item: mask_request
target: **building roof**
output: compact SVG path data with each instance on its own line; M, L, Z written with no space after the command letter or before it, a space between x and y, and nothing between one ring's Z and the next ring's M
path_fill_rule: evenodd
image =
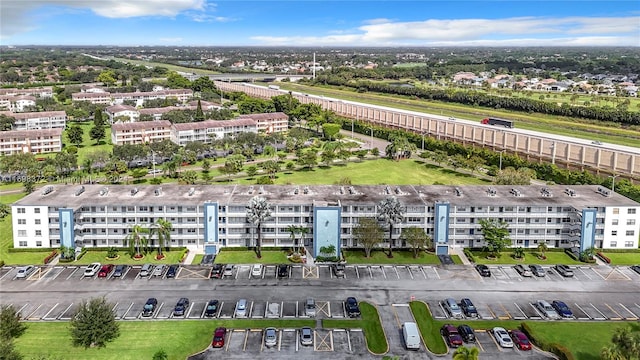
M126 111L136 111L136 108L132 106L123 104L117 104L119 105L114 105L106 107L105 111L112 114L119 112Z
M49 136L61 136L63 129L61 128L52 128L50 129L45 129L23 130L0 131L0 139L22 138L26 138L35 139L40 137Z
M242 118L227 120L208 120L199 122L181 123L177 123L172 126L178 131L184 131L200 129L215 128L225 127L244 126L256 126L256 122L252 119Z
M158 120L156 121L144 121L136 122L118 123L111 125L112 131L140 130L144 129L161 128L171 128L171 122L166 120Z
M16 120L29 119L34 119L46 117L62 117L60 116L66 117L66 111L59 111L37 112L21 112L15 113L6 111L0 112L0 113L5 115L11 117L15 118Z
M201 205L206 202L217 202L221 204L246 204L253 196L263 196L273 204L314 204L318 205L327 204L337 205L366 204L374 205L386 198L395 196L406 206L432 206L437 202L447 202L454 206L570 206L580 209L597 206L601 207L622 206L640 206L637 202L615 193L608 197L598 192L598 186L592 185L572 186L576 196L567 195L565 186L550 186L546 187L553 196L543 196L540 186L450 186L376 185L354 186L322 185L305 186L301 185L267 185L263 186L235 185L199 185L195 186L166 184L161 186L149 185L84 185L85 191L79 196L74 196L80 185L52 185L55 191L43 196L41 191L37 191L17 201L14 205L50 206L75 208L97 204L130 206L145 205L167 205L171 204L189 206ZM495 196L489 196L487 191L491 188L495 190ZM519 190L520 196L515 196L511 189ZM100 195L104 188L108 189L107 195ZM159 197L154 194L156 189L161 189ZM134 196L130 195L133 188L138 190Z
M253 119L257 121L265 120L280 119L288 119L288 115L282 112L275 112L273 113L262 113L250 114L240 115L239 118L248 118Z

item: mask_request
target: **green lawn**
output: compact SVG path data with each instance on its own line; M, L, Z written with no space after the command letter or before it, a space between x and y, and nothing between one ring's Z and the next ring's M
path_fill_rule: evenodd
M375 354L385 354L388 350L388 345L386 337L380 321L379 315L376 307L366 302L359 302L359 305L361 313L361 319L348 319L342 320L326 319L322 320L322 324L323 328L361 328L363 329L368 349Z
M448 350L443 338L440 334L440 326L436 325L426 303L419 301L411 301L410 307L417 324L423 340L430 351L435 354L446 354Z
M86 122L72 123L71 126L76 125L83 129L83 142L78 147L78 165L82 166L84 160L88 154L99 151L106 151L110 154L113 148L111 141L111 129L109 126L105 126L105 138L98 144L90 138L90 130L94 125L92 121ZM76 144L70 144L65 131L63 134L63 145L66 147Z
M540 264L544 265L567 264L569 265L574 264L585 264L576 260L575 260L564 252L545 252L546 259L542 260L537 257L537 252L525 252L525 259L514 259L512 251L507 250L503 252L501 257L495 260L487 259L485 252L480 252L476 251L472 252L475 258L475 262L479 264Z
M262 256L259 260L256 256L256 254L253 250L243 251L227 251L223 248L216 256L215 263L230 264L277 264L288 263L287 252L278 250L276 251L262 249Z
M162 260L155 260L156 253L155 251L146 255L143 259L138 260L134 260L127 254L126 249L122 249L118 248L119 252L118 251L119 258L115 260L106 260L107 251L88 251L79 260L66 264L73 265L83 265L96 262L106 264L106 263L113 264L142 264L146 263L159 264L178 264L182 255L182 250L164 251L165 258Z
M204 258L204 254L196 254L191 264L199 265L203 258Z
M611 261L611 265L633 265L640 264L640 253L637 252L633 253L609 253L605 251L603 254L608 257Z
M348 264L440 264L440 261L436 255L423 252L419 254L418 258L413 258L413 252L407 251L393 251L394 258L388 258L386 251L381 250L371 251L371 258L366 258L365 256L364 250L344 250L343 252L345 259Z
M121 333L120 337L102 349L94 348L76 348L72 346L68 330L69 322L28 323L28 329L22 336L15 341L17 350L28 359L35 358L42 354L57 359L128 360L151 359L156 351L163 349L167 352L169 359L184 359L191 354L204 350L210 343L214 329L219 326L242 329L274 327L279 328L296 328L306 326L315 327L316 320L211 320L201 321L195 320L167 321L133 321L119 322Z

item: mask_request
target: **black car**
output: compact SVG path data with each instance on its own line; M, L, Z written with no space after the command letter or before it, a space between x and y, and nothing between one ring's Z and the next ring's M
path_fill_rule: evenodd
M174 309L173 316L184 316L189 306L189 300L186 298L180 298L177 303Z
M127 266L125 265L116 265L115 269L112 275L112 277L122 277L124 274L127 268Z
M461 301L460 306L465 315L466 316L472 318L477 318L478 314L477 310L471 300L467 298L463 298Z
M555 265L555 269L558 273L564 277L573 277L574 275L573 270L571 270L569 266L562 264L557 264L559 265Z
M179 268L179 266L177 265L170 265L168 269L166 274L166 278L175 278L176 275Z
M289 277L289 265L285 264L282 264L278 266L278 277L281 278L285 278Z
M345 273L345 265L343 264L334 264L332 268L333 268L333 272L336 277L344 277Z
M211 317L215 316L218 310L219 305L219 301L217 300L210 300L207 304L204 315L207 317Z
M144 317L148 317L152 316L157 306L158 302L156 298L149 298L145 304L143 308L142 316Z
M476 340L475 334L472 328L465 324L461 324L463 325L458 326L458 331L464 342L469 343L474 343Z
M358 303L355 297L349 297L346 299L345 306L346 310L349 317L356 317L361 315Z
M634 265L630 267L632 268L631 269L640 275L640 265Z
M210 277L212 278L216 278L218 279L222 277L224 266L223 264L214 264L212 269Z
M215 259L215 255L213 254L206 254L202 259L200 262L200 265L206 266L207 265L211 265Z
M490 277L491 275L491 273L488 267L489 266L487 266L483 264L479 264L475 266L480 275L484 277Z

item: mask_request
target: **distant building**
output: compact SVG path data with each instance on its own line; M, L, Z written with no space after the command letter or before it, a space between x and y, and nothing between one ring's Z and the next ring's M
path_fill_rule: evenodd
M62 128L51 128L53 129L0 131L0 155L9 155L21 153L31 153L35 154L44 153L58 152L62 150Z
M15 119L13 130L30 130L45 129L58 128L65 129L67 117L65 111L49 111L47 112L23 112L19 113L7 112L0 112L0 113Z
M32 106L36 106L36 97L29 95L0 95L0 109L4 109L13 112L23 112L26 107Z
M109 106L105 109L105 113L106 113L109 119L109 123L114 123L121 120L118 119L125 119L123 118L129 119L120 122L133 122L138 121L139 117L139 112L134 106L120 104L116 105Z
M24 95L28 95L32 96L45 98L49 98L53 96L53 92L52 87L41 87L39 88L27 88L23 89L13 88L8 88L0 89L0 96L7 95L15 96Z
M240 115L239 118L243 118L250 119L254 120L257 124L259 132L264 132L268 134L276 132L284 132L288 130L288 115L282 112L275 112L273 113L264 113L252 114Z
M125 123L116 123L111 126L111 140L113 145L125 145L142 144L162 141L170 139L172 130L170 121L165 120L160 120L156 121L131 122Z
M121 104L126 100L135 101L137 106L142 106L145 100L154 100L159 99L176 98L177 103L185 103L193 97L193 91L189 89L173 89L169 90L165 90L149 92L116 93L96 93L88 92L72 93L72 101L88 101L95 104L106 104L110 105Z
M198 142L209 143L214 139L220 139L227 135L235 135L240 133L249 132L258 133L258 126L255 120L247 118L239 118L231 120L208 120L199 122L183 123L173 124L172 129L171 140L177 144L183 146L190 142Z

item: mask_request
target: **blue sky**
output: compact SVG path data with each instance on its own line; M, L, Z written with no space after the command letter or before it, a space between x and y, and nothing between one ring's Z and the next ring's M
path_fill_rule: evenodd
M613 0L605 1L559 1L549 0L527 1L433 1L429 0L417 1L292 1L126 0L1 0L0 5L0 45L123 45L232 46L252 45L259 46L538 46L640 46L640 1Z

